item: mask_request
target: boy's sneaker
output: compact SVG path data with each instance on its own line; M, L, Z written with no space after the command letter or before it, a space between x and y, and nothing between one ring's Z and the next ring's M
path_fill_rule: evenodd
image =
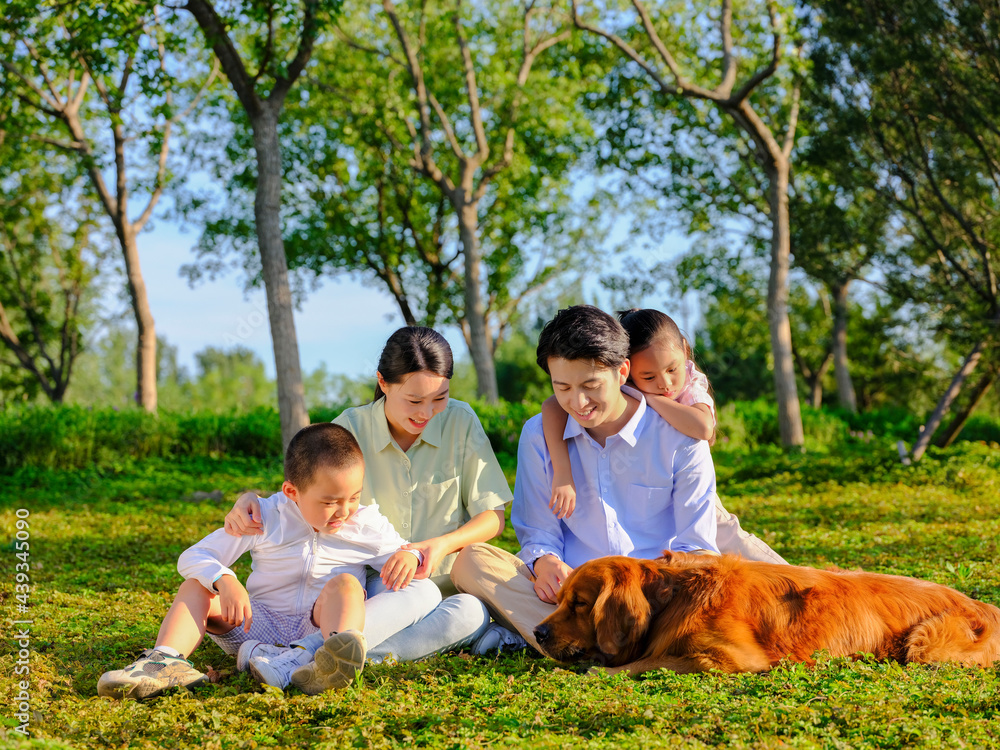
M248 670L250 659L257 656L262 656L275 657L285 652L287 648L270 644L255 640L250 640L242 643L238 651L237 656L236 663L238 671L242 672Z
M299 647L282 648L274 647L278 653L263 653L259 650L252 656L248 657L248 667L254 679L261 683L284 689L289 683L293 672L300 667L312 661L312 656L307 649Z
M484 655L496 652L507 651L514 651L526 649L528 645L524 638L520 636L517 632L513 632L495 622L490 624L484 633L474 643L471 650L474 655Z
M140 658L130 665L122 669L106 672L100 678L97 687L98 695L105 697L122 698L129 698L137 700L154 697L173 687L189 687L208 682L208 676L196 670L187 659L167 655L152 648L143 652Z
M362 633L354 629L332 635L316 653L314 661L296 670L290 681L303 692L310 695L315 695L331 689L343 688L351 684L364 667L367 653L367 641Z

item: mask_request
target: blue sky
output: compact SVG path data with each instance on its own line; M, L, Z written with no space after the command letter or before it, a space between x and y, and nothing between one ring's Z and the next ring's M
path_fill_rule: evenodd
M177 348L179 363L193 372L195 353L209 346L230 349L239 344L255 351L264 363L269 376L274 377L274 365L263 288L244 292L242 271L233 271L213 281L204 279L192 288L178 270L194 259L191 249L197 239L196 231L181 232L176 225L161 218L151 230L139 236L140 260L158 335ZM295 316L303 372L308 372L325 363L328 371L353 377L373 375L384 342L404 321L388 294L345 277L342 281L325 280L320 288L310 292ZM671 233L661 243L663 256L672 256L686 248L691 240ZM441 328L458 358L465 358L468 351L458 329ZM105 307L112 310L125 309L120 289L111 288L106 291ZM684 326L680 311L664 304L662 299L632 301L632 304L655 306L672 315ZM611 270L602 266L600 274Z
M241 272L234 271L214 281L204 280L192 288L179 274L180 266L193 260L191 249L197 238L193 232L181 233L171 223L160 220L152 231L139 236L140 259L158 335L177 347L180 364L192 371L195 353L209 346L229 349L240 344L254 350L264 362L269 375L274 376L274 364L263 288L244 293ZM373 374L383 344L390 334L403 323L396 307L387 295L350 280L338 282L330 280L309 295L295 317L303 371L309 372L325 362L330 372L356 376ZM457 332L445 331L456 353L465 351L465 346ZM116 289L109 289L106 305L115 309L123 308Z

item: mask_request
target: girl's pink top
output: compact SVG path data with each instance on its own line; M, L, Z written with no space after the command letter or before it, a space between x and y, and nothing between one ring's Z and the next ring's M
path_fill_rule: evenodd
M713 418L717 425L717 420L714 400L709 392L709 383L706 376L696 368L693 361L686 360L686 382L684 387L675 399L679 403L690 406L701 403L707 404L710 408Z

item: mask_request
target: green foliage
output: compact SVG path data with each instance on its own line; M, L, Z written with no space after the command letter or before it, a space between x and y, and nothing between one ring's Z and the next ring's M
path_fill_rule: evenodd
M30 407L8 408L0 414L0 473L8 474L24 467L70 469L131 467L138 461L186 456L281 458L280 418L273 407L260 407L241 413L192 412L180 413L162 412L157 416L136 408L113 408L95 409L70 406L48 408ZM329 407L311 412L311 421L331 421L343 408Z
M503 454L510 459L516 461L518 440L524 424L528 419L541 412L541 402L521 402L515 403L502 401L497 404L490 404L484 401L478 401L471 404L479 417L485 431L490 440L492 448L497 455Z
M150 645L178 584L176 557L187 546L219 526L230 503L242 490L275 488L282 472L276 460L192 458L150 459L123 470L23 469L0 485L0 533L13 538L16 508L28 508L31 539L31 662L32 742L18 738L9 712L0 727L0 745L16 748L253 748L431 747L590 748L722 747L907 748L995 747L995 716L1000 707L1000 673L995 669L911 666L819 656L816 668L784 663L770 673L678 675L663 669L637 679L567 670L546 659L521 654L490 658L449 655L397 666L369 666L351 689L313 697L260 688L207 638L191 658L198 669L216 669L219 682L142 703L98 699L95 686L102 671L121 667ZM787 454L777 449L726 452L716 455L721 494L746 527L765 538L792 562L816 566L837 565L920 577L953 587L985 601L1000 605L1000 575L996 567L1000 520L1000 449L967 443L944 452L932 449L917 466L903 467L890 450L859 443L829 455ZM220 490L224 502L190 502L191 490ZM0 680L0 699L12 706L18 683ZM16 655L9 650L0 655L0 669L12 676ZM8 605L14 599L10 575L0 589ZM241 560L236 572L246 576L249 566Z
M871 165L868 179L897 216L905 238L892 243L880 269L890 291L918 307L926 325L967 349L973 341L996 336L998 303L996 253L1000 238L994 218L1000 203L998 160L1000 137L994 125L1000 115L996 66L969 65L972 59L996 59L1000 14L994 5L976 0L944 0L932 3L873 0L838 2L817 1L812 3L824 33L813 50L818 87L837 105L830 118L840 123L845 159Z
M240 412L161 412L157 417L135 407L94 409L74 406L50 407L12 407L0 412L0 474L10 474L23 467L46 469L77 469L92 468L121 470L146 460L197 456L224 457L279 458L281 454L280 420L274 407L262 407ZM913 441L919 432L922 419L896 407L854 414L841 410L802 408L807 450L822 454L835 453L856 444L891 446L898 440ZM771 448L779 445L775 404L762 400L729 403L719 408L719 436L714 451L725 453ZM541 401L506 402L502 400L497 404L471 401L502 467L512 479L520 433L526 420L541 412ZM983 415L972 418L958 440L988 443L1000 442L1000 420ZM349 404L315 407L310 412L311 422L331 421Z

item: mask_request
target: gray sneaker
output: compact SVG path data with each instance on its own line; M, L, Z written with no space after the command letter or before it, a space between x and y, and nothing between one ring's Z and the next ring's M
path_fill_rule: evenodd
M351 684L364 667L367 653L367 641L362 633L354 629L332 635L316 653L314 661L296 670L291 677L291 683L307 694L315 695L331 689L343 688Z
M188 660L168 655L152 649L143 652L140 658L125 668L104 673L99 680L97 687L98 696L123 699L128 698L138 700L154 697L172 687L190 687L208 682L208 676L196 670Z
M484 655L496 652L522 650L527 648L528 644L517 632L513 632L495 622L490 624L484 633L476 640L471 649L472 653L476 655Z
M287 647L283 647L262 642L255 640L250 640L242 643L237 653L236 664L238 671L242 672L248 670L250 659L257 656L262 656L275 657L287 651Z

